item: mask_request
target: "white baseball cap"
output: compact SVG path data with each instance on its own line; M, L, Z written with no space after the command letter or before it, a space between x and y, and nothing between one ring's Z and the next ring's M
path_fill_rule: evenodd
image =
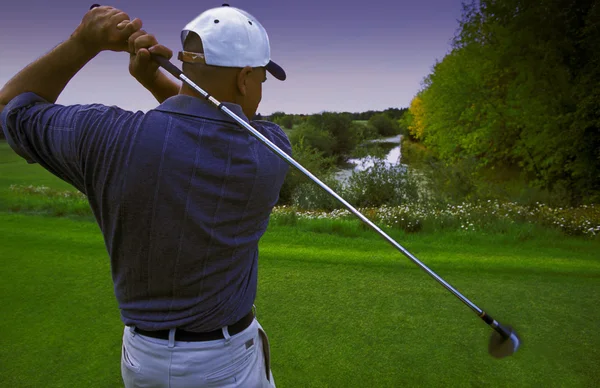
M189 32L195 32L201 39L204 53L203 54L204 60L208 65L228 67L264 67L276 78L280 80L286 80L286 71L270 59L270 47L268 35L263 26L250 14L240 9L223 4L223 6L210 9L202 13L184 27L181 33L182 46Z

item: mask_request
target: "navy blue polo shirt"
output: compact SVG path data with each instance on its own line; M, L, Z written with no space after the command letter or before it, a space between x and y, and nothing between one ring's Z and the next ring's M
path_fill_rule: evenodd
M0 121L10 146L29 163L37 163L85 194L103 235L110 260L115 293L124 323L148 330L158 330L176 327L191 331L211 331L237 321L251 310L257 290L258 241L265 232L289 165L228 116L203 99L182 95L173 96L148 113L127 111L115 106L97 104L64 106L50 103L33 93L24 93L14 98L5 108L0 117ZM264 121L251 121L253 127L291 156L290 141L278 125ZM238 104L223 103L241 118L249 122Z

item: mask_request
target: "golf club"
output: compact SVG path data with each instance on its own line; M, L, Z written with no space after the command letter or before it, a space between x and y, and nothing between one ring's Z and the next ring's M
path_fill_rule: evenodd
M166 58L156 55L151 56L162 68L194 89L217 108L234 120L241 126L246 129L259 141L269 148L290 165L298 169L310 179L347 208L352 213L418 266L471 309L488 325L494 330L490 339L488 350L491 355L496 358L502 358L514 354L520 346L521 341L511 326L501 324L463 295L388 235L334 191L297 162L250 125L243 120L221 103L198 86ZM95 4L90 7L90 9L101 5Z

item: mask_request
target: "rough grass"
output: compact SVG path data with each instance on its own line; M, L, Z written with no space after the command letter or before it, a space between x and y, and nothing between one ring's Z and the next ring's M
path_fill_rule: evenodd
M413 204L401 206L359 209L364 214L379 225L411 232L425 233L458 230L465 232L506 234L517 233L536 234L542 227L560 230L565 234L586 236L600 239L600 207L591 205L578 208L553 208L539 203L532 207L526 207L513 203L499 203L497 200L477 203L463 203L459 205L449 205L445 208L430 207L419 204ZM7 143L0 143L0 211L18 212L59 216L92 217L91 210L84 195L66 183L48 173L38 165L28 165L8 148ZM339 209L332 212L312 211L282 207L277 207L274 212L274 218L293 221L293 218L356 218L345 209ZM307 193L316 192L318 198L323 197L337 206L342 206L317 187L309 184ZM347 194L340 192L343 197Z
M12 151L6 141L0 141L0 210L11 211L23 211L43 213L54 215L75 215L88 212L92 214L87 203L76 203L68 198L50 198L11 190L11 186L22 186L27 187L31 185L48 187L56 191L77 191L72 186L49 173L37 164L29 164Z

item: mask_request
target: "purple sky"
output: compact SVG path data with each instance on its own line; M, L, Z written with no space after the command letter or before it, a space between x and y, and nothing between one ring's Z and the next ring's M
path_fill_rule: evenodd
M436 60L441 60L450 48L449 42L457 28L461 12L461 0L366 1L318 0L291 1L271 0L228 1L230 5L246 10L261 22L269 34L272 59L286 69L288 79L282 82L271 77L264 85L262 102L258 110L262 115L278 111L309 114L324 111L346 111L355 112L407 107ZM67 38L80 22L83 15L94 1L68 0L17 0L4 3L0 15L0 86L25 66ZM131 77L128 71L128 53L103 52L75 76L58 100L59 104L96 103L119 106L125 109L146 111L157 106L157 101ZM179 39L181 29L196 16L208 8L220 6L223 2L189 1L157 1L153 6L149 0L115 1L109 4L143 20L145 30L155 35L158 40L176 53L181 47ZM171 62L180 67L175 55Z

